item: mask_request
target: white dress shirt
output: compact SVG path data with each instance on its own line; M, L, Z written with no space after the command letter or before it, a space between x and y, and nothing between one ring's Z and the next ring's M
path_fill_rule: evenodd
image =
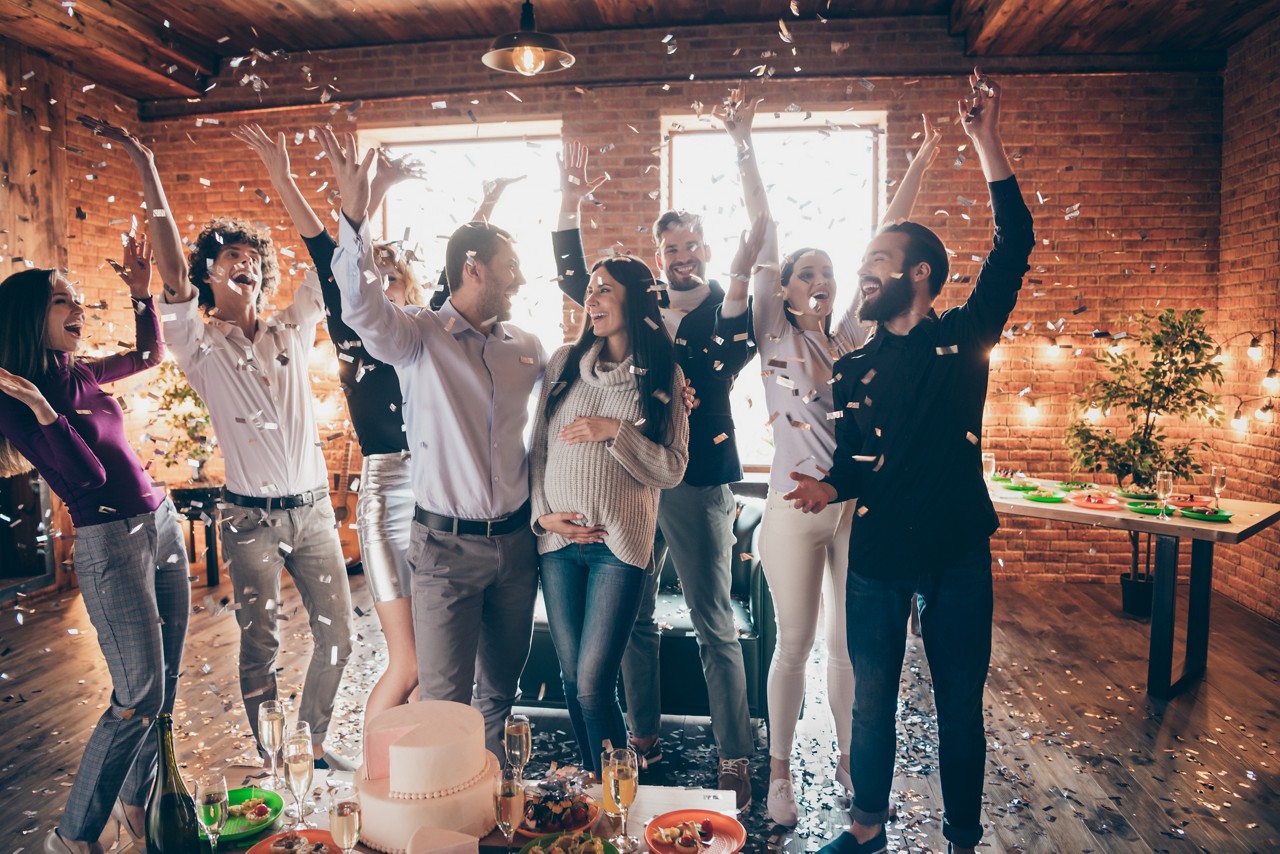
M259 322L254 340L249 340L237 325L202 316L197 299L160 306L164 339L193 387L206 404L226 463L226 486L231 492L254 497L284 497L327 486L328 476L315 421L308 358L315 341L316 324L325 316L318 279L310 271L297 291L292 305Z
M478 331L447 300L438 312L422 311L410 316L387 300L375 264L367 219L356 232L344 215L339 225L339 247L333 259L333 271L341 292L344 320L361 335L363 346L372 356L395 367L403 390L405 423L412 460L412 488L417 504L430 512L462 519L483 520L500 518L517 510L529 499L528 458L525 435L530 397L543 374L547 358L537 337L509 323L495 323L488 336Z

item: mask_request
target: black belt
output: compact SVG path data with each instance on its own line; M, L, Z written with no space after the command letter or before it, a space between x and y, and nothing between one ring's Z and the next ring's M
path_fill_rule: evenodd
M417 522L433 530L455 534L494 537L511 533L529 525L530 517L530 507L527 501L521 508L506 516L491 520L470 520L454 518L433 513L415 505L414 517Z
M314 504L328 499L329 491L325 486L302 493L280 497L255 497L240 495L224 488L222 495L223 502L244 507L264 509L268 511L279 509L293 509Z

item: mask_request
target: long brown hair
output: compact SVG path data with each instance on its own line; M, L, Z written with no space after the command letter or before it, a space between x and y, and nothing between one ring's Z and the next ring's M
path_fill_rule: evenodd
M58 271L50 269L32 269L13 274L0 283L0 367L16 375L34 381L53 370L55 366L54 357L46 346L46 330L53 291ZM9 477L29 471L34 467L0 434L0 477Z

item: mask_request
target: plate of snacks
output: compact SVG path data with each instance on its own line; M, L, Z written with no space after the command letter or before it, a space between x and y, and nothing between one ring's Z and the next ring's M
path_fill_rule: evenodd
M1158 502L1150 501L1133 501L1126 504L1127 508L1132 511L1143 515L1158 516L1161 512L1161 508ZM1166 505L1166 515L1171 515L1174 509Z
M741 850L746 841L746 832L741 823L731 816L706 810L687 809L666 813L653 818L648 824L645 831L645 840L650 850L662 854L694 854L699 851L708 854L732 854Z
M1117 490L1117 495L1121 498L1139 502L1152 502L1156 501L1158 497L1156 493L1137 488L1128 490L1124 489Z
M287 832L259 842L248 850L247 854L342 854L342 850L336 843L328 831L315 829L303 829L295 833Z
M1085 490L1095 490L1099 489L1098 484L1089 482L1069 480L1070 481L1061 481L1058 485L1059 489L1070 492Z
M530 841L521 849L520 854L619 854L617 848L605 839L594 836L584 830L574 832L549 834Z
M1234 514L1230 511L1208 507L1185 507L1178 510L1182 517L1200 521L1223 523L1229 522Z
M283 808L283 800L278 793L264 789L247 787L228 790L228 819L219 841L232 841L249 837L261 832L270 827L279 816ZM201 838L206 837L201 826L200 831Z
M566 769L544 780L529 783L525 789L524 818L515 831L526 837L539 837L548 834L583 830L592 825L598 816L600 809L585 790L583 783L583 775Z
M1041 487L1031 491L1024 492L1023 497L1028 500L1041 503L1061 503L1066 499L1067 493L1062 491Z
M1213 502L1212 496L1206 495L1202 496L1193 494L1181 494L1175 493L1169 499L1168 504L1174 507L1181 508L1207 508L1211 506Z
M990 479L994 482L1007 483L1011 481L1015 475L1019 473L1015 470L998 468Z
M1101 490L1085 490L1078 492L1073 492L1067 498L1072 504L1083 509L1098 510L1115 510L1121 506L1121 501L1109 493Z

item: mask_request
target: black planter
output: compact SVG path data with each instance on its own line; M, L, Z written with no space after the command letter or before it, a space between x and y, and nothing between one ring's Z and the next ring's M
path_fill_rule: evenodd
M1125 574L1121 577L1122 599L1122 608L1125 613L1132 616L1145 619L1151 617L1153 590L1153 580L1149 577L1135 577Z

